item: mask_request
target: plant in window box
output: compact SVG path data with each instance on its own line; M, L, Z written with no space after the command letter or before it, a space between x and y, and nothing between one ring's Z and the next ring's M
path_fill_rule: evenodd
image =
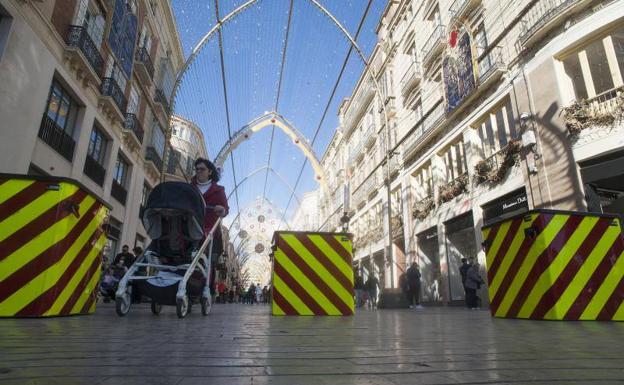
M429 196L414 204L412 213L413 217L419 220L424 220L434 208L435 204L433 198L434 197Z
M506 176L508 172L518 161L521 148L521 140L511 140L500 152L487 159L478 162L475 167L475 178L477 185L486 182L494 184L501 182ZM502 158L498 167L494 167L493 163L494 157L498 157Z
M449 201L467 191L468 179L468 174L464 174L444 185L439 188L439 194L438 205Z
M624 92L619 92L615 98L612 110L606 109L602 111L598 111L592 110L590 103L585 100L576 101L562 111L566 129L571 137L576 137L585 129L592 126L608 126L614 124L616 120L621 120L624 115Z

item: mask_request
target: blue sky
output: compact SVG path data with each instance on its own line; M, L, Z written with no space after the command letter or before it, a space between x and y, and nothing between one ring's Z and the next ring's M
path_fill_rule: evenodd
M175 112L196 122L204 132L210 157L214 157L232 134L250 121L268 111L275 110L291 122L311 141L318 129L318 134L313 146L317 156L321 157L338 124L337 112L340 101L349 96L363 69L363 63L353 51L325 118L322 117L350 45L332 22L307 0L294 0L283 73L280 72L289 14L290 0L259 0L256 4L247 9L222 28L227 107L225 101L217 35L211 38L184 76L175 104ZM235 184L257 169L267 165L272 133L269 126L255 134L232 153L234 168L229 158L225 165L221 182L229 193L233 191ZM173 6L184 51L187 57L200 40L216 23L215 10L213 0L173 0ZM266 185L266 196L277 208L286 209L291 193L288 187L272 173L259 172L237 190L238 200L233 194L230 200L231 212L230 219L262 195ZM294 187L305 158L288 137L278 129L274 133L270 165ZM369 0L319 0L344 26L354 36ZM368 58L376 42L375 28L385 5L386 0L373 0L357 42ZM296 190L298 196L318 187L308 162ZM245 1L241 0L220 0L219 13L222 18ZM297 205L293 198L286 214L287 220ZM281 74L282 86L278 87Z

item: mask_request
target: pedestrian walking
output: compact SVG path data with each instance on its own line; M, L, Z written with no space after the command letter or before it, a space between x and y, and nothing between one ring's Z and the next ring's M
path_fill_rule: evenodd
M364 288L364 282L362 276L358 273L356 273L354 280L354 284L355 306L357 307L361 307L362 305L362 292Z
M364 287L368 295L368 299L370 302L370 307L374 310L377 306L377 298L379 283L379 281L374 274L370 274L367 280L364 285Z
M479 263L474 263L467 271L466 280L465 282L467 306L471 309L475 310L479 309L479 299L477 295L477 291L481 285L485 283L481 276L479 274Z
M465 294L465 302L467 307L469 307L468 298L467 292L465 284L467 275L467 273L471 265L469 264L467 259L465 258L461 258L462 265L461 266L459 270L460 272L462 283L462 287L464 288Z
M416 262L412 262L406 273L407 277L408 295L409 302L410 304L410 308L422 309L423 308L420 302L421 275L418 264Z
M135 256L131 253L129 251L129 246L127 245L123 245L122 248L122 252L116 255L113 264L117 266L122 266L128 269L131 267L134 262Z

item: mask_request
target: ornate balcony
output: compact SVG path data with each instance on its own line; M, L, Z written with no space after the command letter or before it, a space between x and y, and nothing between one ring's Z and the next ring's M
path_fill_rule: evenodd
M531 9L525 14L520 22L521 31L518 39L523 48L529 47L544 37L555 27L564 21L568 16L592 2L589 0L540 0L535 3Z
M402 213L397 213L392 215L391 219L392 229L392 235L393 239L399 238L403 236L404 236L404 229L403 224Z
M163 90L159 88L157 88L155 92L155 95L154 100L160 108L159 109L163 116L167 119L169 118L170 108L169 103L165 95Z
M135 68L140 79L148 86L152 83L154 75L154 67L149 53L146 48L142 47L137 50L135 58L136 60L135 64Z
M84 26L72 26L69 26L69 32L67 40L67 45L65 49L65 54L72 66L76 70L78 77L88 83L98 84L102 76L104 61L101 54L100 49L93 41Z
M479 87L486 88L501 77L507 69L503 60L501 47L494 47L492 50L478 60L478 77Z
M91 179L99 185L102 186L104 181L105 175L106 170L104 168L97 160L93 158L89 155L87 155L85 161L83 172Z
M125 113L124 130L124 135L126 139L127 143L136 148L136 147L140 148L143 142L144 132L140 122L137 118L135 114L129 113Z
M148 168L148 172L155 180L159 176L162 169L163 162L161 157L153 146L150 146L145 149L145 164Z
M111 196L117 200L117 201L123 205L127 204L126 203L127 195L127 191L124 186L120 184L117 180L113 179L112 184L111 192Z
M408 138L403 145L403 161L406 161L415 155L423 142L429 135L432 132L441 125L445 118L445 110L443 102L438 102L438 104L421 120L416 129Z
M396 99L395 97L390 95L385 97L383 105L383 109L381 107L379 110L380 113L382 113L382 109L386 111L386 115L389 119L395 116L397 111L396 108ZM383 116L382 114L382 118L383 120Z
M401 92L403 96L407 96L413 89L419 85L422 79L422 75L420 69L420 63L412 61L410 65L404 74L401 80Z
M470 12L478 6L481 2L481 0L455 0L449 8L450 19L453 26L470 14Z
M119 86L114 78L107 77L102 80L101 90L100 103L104 110L106 112L110 114L123 125L125 124L125 113L127 106L127 101L125 97L124 92Z
M353 166L363 158L365 154L363 141L359 141L352 149L350 152L349 157L349 163Z
M51 147L62 156L66 159L71 162L73 158L75 146L75 140L45 114L44 114L38 134L39 138Z
M437 56L438 54L442 52L446 42L446 26L442 25L437 25L427 40L422 49L423 66L428 67Z
M422 199L414 203L413 207L412 212L413 217L421 221L427 218L430 213L435 207L435 202L431 193Z
M345 127L345 135L355 129L357 123L366 111L372 100L375 93L371 80L367 79L362 81L349 102L348 108L345 113L343 126Z

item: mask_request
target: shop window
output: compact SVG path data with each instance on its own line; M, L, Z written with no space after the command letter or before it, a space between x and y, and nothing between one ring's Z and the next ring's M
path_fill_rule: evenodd
M502 149L512 139L517 138L518 134L516 130L510 99L492 110L483 117L481 121L477 126L478 134L481 140L482 145L483 157L488 158Z
M622 78L624 71L624 28L620 28L606 36L598 38L587 44L580 49L562 59L563 67L576 100L591 99L623 85Z

